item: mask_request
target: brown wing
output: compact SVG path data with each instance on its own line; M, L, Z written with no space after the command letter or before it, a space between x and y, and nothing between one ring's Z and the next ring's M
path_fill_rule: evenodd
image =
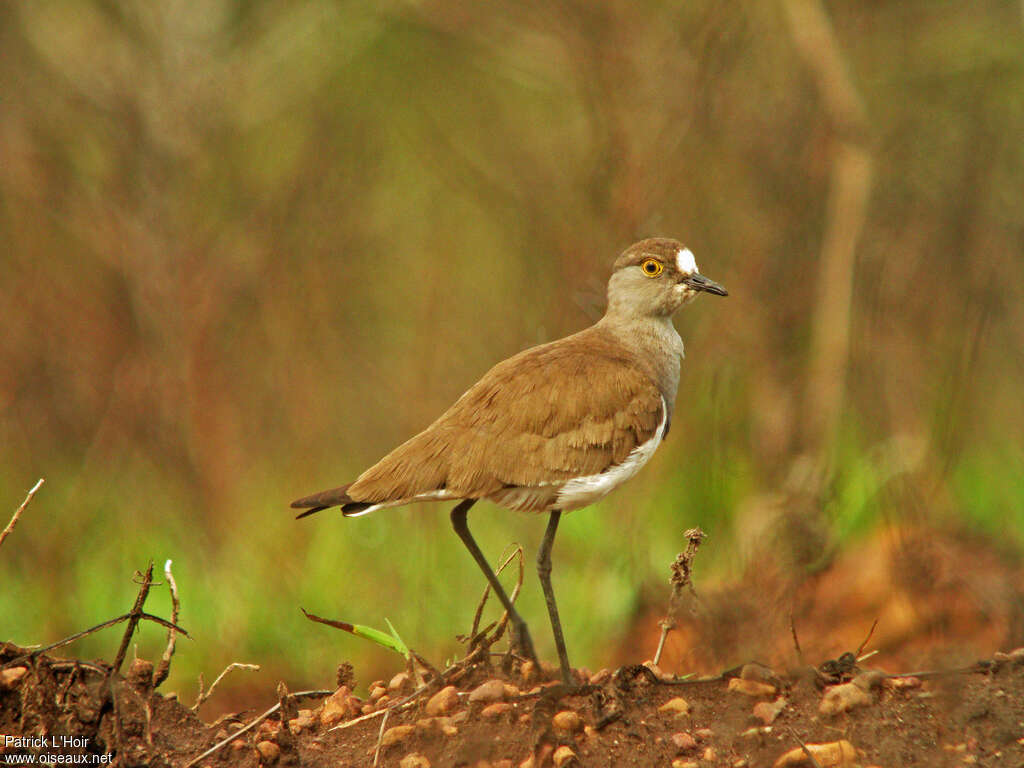
M448 498L483 498L506 488L557 485L575 476L597 474L625 459L632 450L655 435L662 418L663 399L660 391L624 349L598 329L592 328L568 338L525 351L495 366L432 425L399 447L361 475L346 491L353 500L363 502L395 501L446 490Z

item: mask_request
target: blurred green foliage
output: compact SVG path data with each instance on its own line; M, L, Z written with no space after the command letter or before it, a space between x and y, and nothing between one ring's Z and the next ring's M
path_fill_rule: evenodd
M190 697L197 672L209 678L231 661L259 662L265 673L237 683L270 692L272 675L321 686L341 659L353 659L364 683L394 663L368 644L306 621L297 608L376 627L387 614L411 647L435 659L455 655L484 584L439 505L396 509L348 522L327 514L297 524L286 505L294 497L346 481L433 418L492 364L522 348L575 331L600 316L609 263L632 240L655 234L684 238L707 274L730 288L727 301L701 300L677 319L688 350L672 434L640 478L599 506L566 517L555 548L555 580L573 661L600 667L645 588L660 589L686 528L699 524L712 535L701 554L702 577L736 572L746 525L736 512L759 493L786 486L805 451L809 353L834 135L778 5L768 2L388 3L211 1L133 4L96 0L0 4L0 498L12 511L38 476L49 480L0 554L0 637L27 644L50 642L129 608L132 570L173 557L191 642L180 643L170 685ZM815 504L838 542L885 522L975 524L1020 546L1024 539L1024 30L1019 2L842 1L825 5L851 77L865 103L876 175L855 266L848 366L828 485ZM553 653L530 561L543 528L539 520L481 505L469 522L492 559L514 540L529 553L523 609L546 656ZM98 635L74 649L82 656L112 655L117 638ZM142 629L139 653L158 655L163 631ZM168 616L167 595L155 590L151 608Z

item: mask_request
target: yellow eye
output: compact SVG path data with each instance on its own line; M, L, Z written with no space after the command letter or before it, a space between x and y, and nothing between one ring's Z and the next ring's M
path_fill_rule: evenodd
M657 277L663 272L664 267L660 262L655 259L650 258L644 260L641 264L641 268L646 276L651 277Z

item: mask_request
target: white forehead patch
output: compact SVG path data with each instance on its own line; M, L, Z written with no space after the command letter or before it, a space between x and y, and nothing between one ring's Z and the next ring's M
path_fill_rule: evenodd
M678 270L682 273L689 274L699 273L693 253L687 248L683 248L677 252L676 258Z

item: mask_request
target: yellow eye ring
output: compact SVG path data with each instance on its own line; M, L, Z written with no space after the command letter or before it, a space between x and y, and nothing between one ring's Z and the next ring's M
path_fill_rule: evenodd
M664 270L664 266L658 261L652 258L648 258L643 261L640 266L644 274L649 277L658 277Z

